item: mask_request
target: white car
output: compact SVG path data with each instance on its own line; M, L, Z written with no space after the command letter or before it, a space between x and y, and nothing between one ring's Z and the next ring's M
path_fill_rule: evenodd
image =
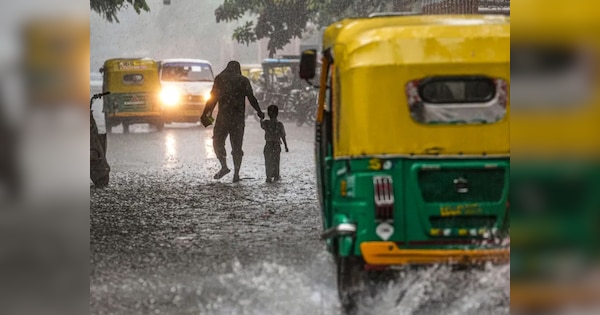
M214 82L214 75L210 61L199 59L165 59L160 62L159 75L162 89L160 94L160 98L162 106L163 120L165 123L176 122L197 122L199 121L207 101L211 97L210 92Z

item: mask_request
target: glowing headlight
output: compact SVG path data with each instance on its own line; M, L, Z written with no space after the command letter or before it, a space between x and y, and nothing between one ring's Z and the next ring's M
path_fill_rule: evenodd
M160 94L160 98L162 103L168 106L175 106L179 101L180 97L180 93L176 88L172 87L166 87L161 90Z
M207 101L211 99L211 93L212 92L208 91L204 93L204 97L205 101Z

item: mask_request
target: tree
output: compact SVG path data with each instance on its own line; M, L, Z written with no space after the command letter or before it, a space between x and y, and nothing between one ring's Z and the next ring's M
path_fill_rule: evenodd
M142 12L142 11L149 12L150 9L145 0L90 0L90 5L91 9L104 17L107 21L112 22L114 21L119 22L117 15L120 10L127 7L131 5L138 14Z
M308 24L314 24L318 29L343 18L365 16L375 12L421 12L425 4L428 9L428 13L451 13L442 11L449 7L453 8L453 13L476 13L467 8L477 7L478 0L361 0L223 0L223 2L215 11L217 23L222 22L238 21L249 15L257 16L256 22L249 21L234 30L232 37L239 42L247 44L265 38L269 38L268 47L271 56L279 49L283 48L292 38L301 37Z
M329 24L342 17L368 14L389 6L385 0L252 0L224 0L222 4L215 10L216 22L229 22L243 19L246 15L253 15L257 17L256 22L250 20L235 29L232 37L239 42L247 44L265 38L270 38L267 47L271 56L279 49L283 48L293 38L300 38L308 23L312 23L319 27Z

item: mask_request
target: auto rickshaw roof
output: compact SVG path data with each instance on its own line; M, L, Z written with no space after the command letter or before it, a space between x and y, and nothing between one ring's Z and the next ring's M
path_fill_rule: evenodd
M157 72L159 66L158 62L150 58L113 58L105 61L103 66L100 70L100 72L107 72L136 71L153 71Z
M409 109L409 91L405 90L407 83L434 75L483 75L504 80L508 87L510 83L510 28L509 19L503 16L463 15L438 15L434 16L382 16L367 18L343 20L330 26L324 33L324 49L330 48L336 69L333 73L332 115L336 126L333 131L333 154L335 158L374 156L429 156L431 148L443 148L440 156L506 156L510 153L509 131L510 103L506 101L502 118L498 122L481 124L453 124L426 124L415 120Z
M261 67L261 65L259 64L241 64L241 68L244 69L260 69Z
M172 58L170 59L163 59L159 61L161 64L168 63L202 63L212 65L210 62L210 61L202 59L184 58Z
M366 62L370 65L402 64L418 63L420 64L446 62L453 58L461 58L464 56L450 56L442 54L429 54L421 53L430 45L442 46L448 44L452 45L452 42L440 40L440 38L454 39L465 38L501 38L510 39L510 18L502 15L423 15L391 16L377 16L369 18L362 18L344 19L329 26L325 31L323 38L323 50L333 48L334 59L347 59L342 67L355 67ZM483 54L479 54L471 61L476 62L495 62L490 57ZM499 58L503 60L495 60L503 62L505 57L503 54L497 54L494 58Z
M270 65L274 66L285 65L295 65L300 63L300 58L296 59L282 58L269 58L263 60L262 65Z
M145 58L138 58L132 57L130 58L115 58L107 59L105 62L105 64L111 64L116 62L129 61L140 61L146 63L157 63L157 61L156 61L151 58L143 57Z

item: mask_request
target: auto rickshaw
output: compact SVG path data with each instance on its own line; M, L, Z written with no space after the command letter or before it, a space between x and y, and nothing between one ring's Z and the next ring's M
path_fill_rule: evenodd
M256 81L260 78L262 71L262 66L259 64L242 64L241 67L242 75L243 75L248 78L251 82Z
M566 308L572 313L599 307L600 293L597 277L600 261L599 229L600 215L600 122L600 99L597 66L600 55L600 43L596 31L600 25L596 14L599 4L591 1L576 4L557 1L550 5L546 1L533 0L515 3L511 45L511 76L518 88L513 92L511 126L511 234L513 243L511 255L511 312L557 313Z
M162 130L164 126L159 95L161 88L157 61L147 58L130 58L126 59L108 59L100 70L103 75L103 92L112 92L104 98L103 110L105 115L106 132L111 132L114 126L122 124L124 133L129 132L129 125L135 123L147 123L155 126L158 130Z
M262 65L263 70L262 73L260 94L258 96L260 105L265 108L273 103L278 106L280 111L279 114L280 119L285 120L295 118L296 109L292 100L293 96L301 90L306 84L299 80L295 74L298 70L300 59L296 56L287 56L279 58L272 58L263 60Z
M328 27L324 33L315 144L318 189L324 240L337 265L338 289L341 303L346 310L352 310L369 283L383 270L441 263L471 266L489 262L502 264L509 262L508 209L509 181L509 130L510 26L508 17L476 15L433 15L429 16L383 16L342 20ZM308 49L301 54L300 77L309 80L315 77L317 51Z
M260 92L258 96L261 106L277 105L280 109L279 116L281 120L295 120L298 125L308 122L314 121L314 111L307 110L307 106L312 106L315 99L310 91L306 90L311 86L298 79L297 75L300 63L300 56L283 56L280 58L272 58L263 60L262 65L263 68Z

